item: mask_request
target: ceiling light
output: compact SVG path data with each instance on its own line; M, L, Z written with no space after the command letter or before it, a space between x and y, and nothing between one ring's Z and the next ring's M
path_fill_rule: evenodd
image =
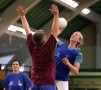
M90 10L86 8L82 10L82 13L87 15L88 14L90 13Z
M9 31L13 31L14 32L18 31L24 33L26 31L24 29L13 25L10 25L8 28Z
M19 31L20 32L24 35L26 35L26 33L24 29L20 27L12 25L11 24L8 28L9 31L15 32ZM31 33L34 34L34 32Z
M74 8L76 8L78 5L78 3L72 0L59 0L62 2L69 5L70 6Z
M9 32L10 31L16 32L17 30L16 29L17 27L13 25L10 25L8 28Z

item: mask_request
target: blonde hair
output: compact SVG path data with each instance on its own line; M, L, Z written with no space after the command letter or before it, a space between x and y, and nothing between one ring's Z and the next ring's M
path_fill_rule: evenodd
M75 32L79 33L79 37L80 35L79 40L80 42L77 43L76 46L79 50L81 50L80 47L80 46L84 44L83 41L84 41L83 36L81 33L82 32L77 31Z

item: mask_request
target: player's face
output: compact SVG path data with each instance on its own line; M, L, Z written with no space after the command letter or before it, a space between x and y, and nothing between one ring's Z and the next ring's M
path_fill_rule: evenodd
M79 40L80 36L78 32L75 32L71 35L70 40L71 41L79 42Z
M13 71L19 71L20 66L19 63L20 62L15 61L12 63L12 67Z

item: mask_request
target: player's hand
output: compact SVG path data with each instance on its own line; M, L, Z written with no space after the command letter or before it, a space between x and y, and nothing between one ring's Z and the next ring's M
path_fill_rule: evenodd
M51 9L49 9L53 15L59 14L59 12L58 7L54 4L52 4L51 7Z
M67 58L63 58L62 63L63 63L67 65L70 63L68 59Z
M18 6L16 10L17 10L18 13L22 16L24 16L26 13L24 9L23 10L23 6Z

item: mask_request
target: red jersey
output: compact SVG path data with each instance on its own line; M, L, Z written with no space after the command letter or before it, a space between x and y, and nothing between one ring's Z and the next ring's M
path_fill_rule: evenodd
M28 47L32 60L32 68L31 75L31 79L34 85L35 84L55 84L55 75L56 77L55 67L54 52L55 47L56 43L56 40L53 35L50 35L49 39L48 40L45 44L40 47L37 46L33 43L32 38L32 34L29 34L27 37L27 41Z

